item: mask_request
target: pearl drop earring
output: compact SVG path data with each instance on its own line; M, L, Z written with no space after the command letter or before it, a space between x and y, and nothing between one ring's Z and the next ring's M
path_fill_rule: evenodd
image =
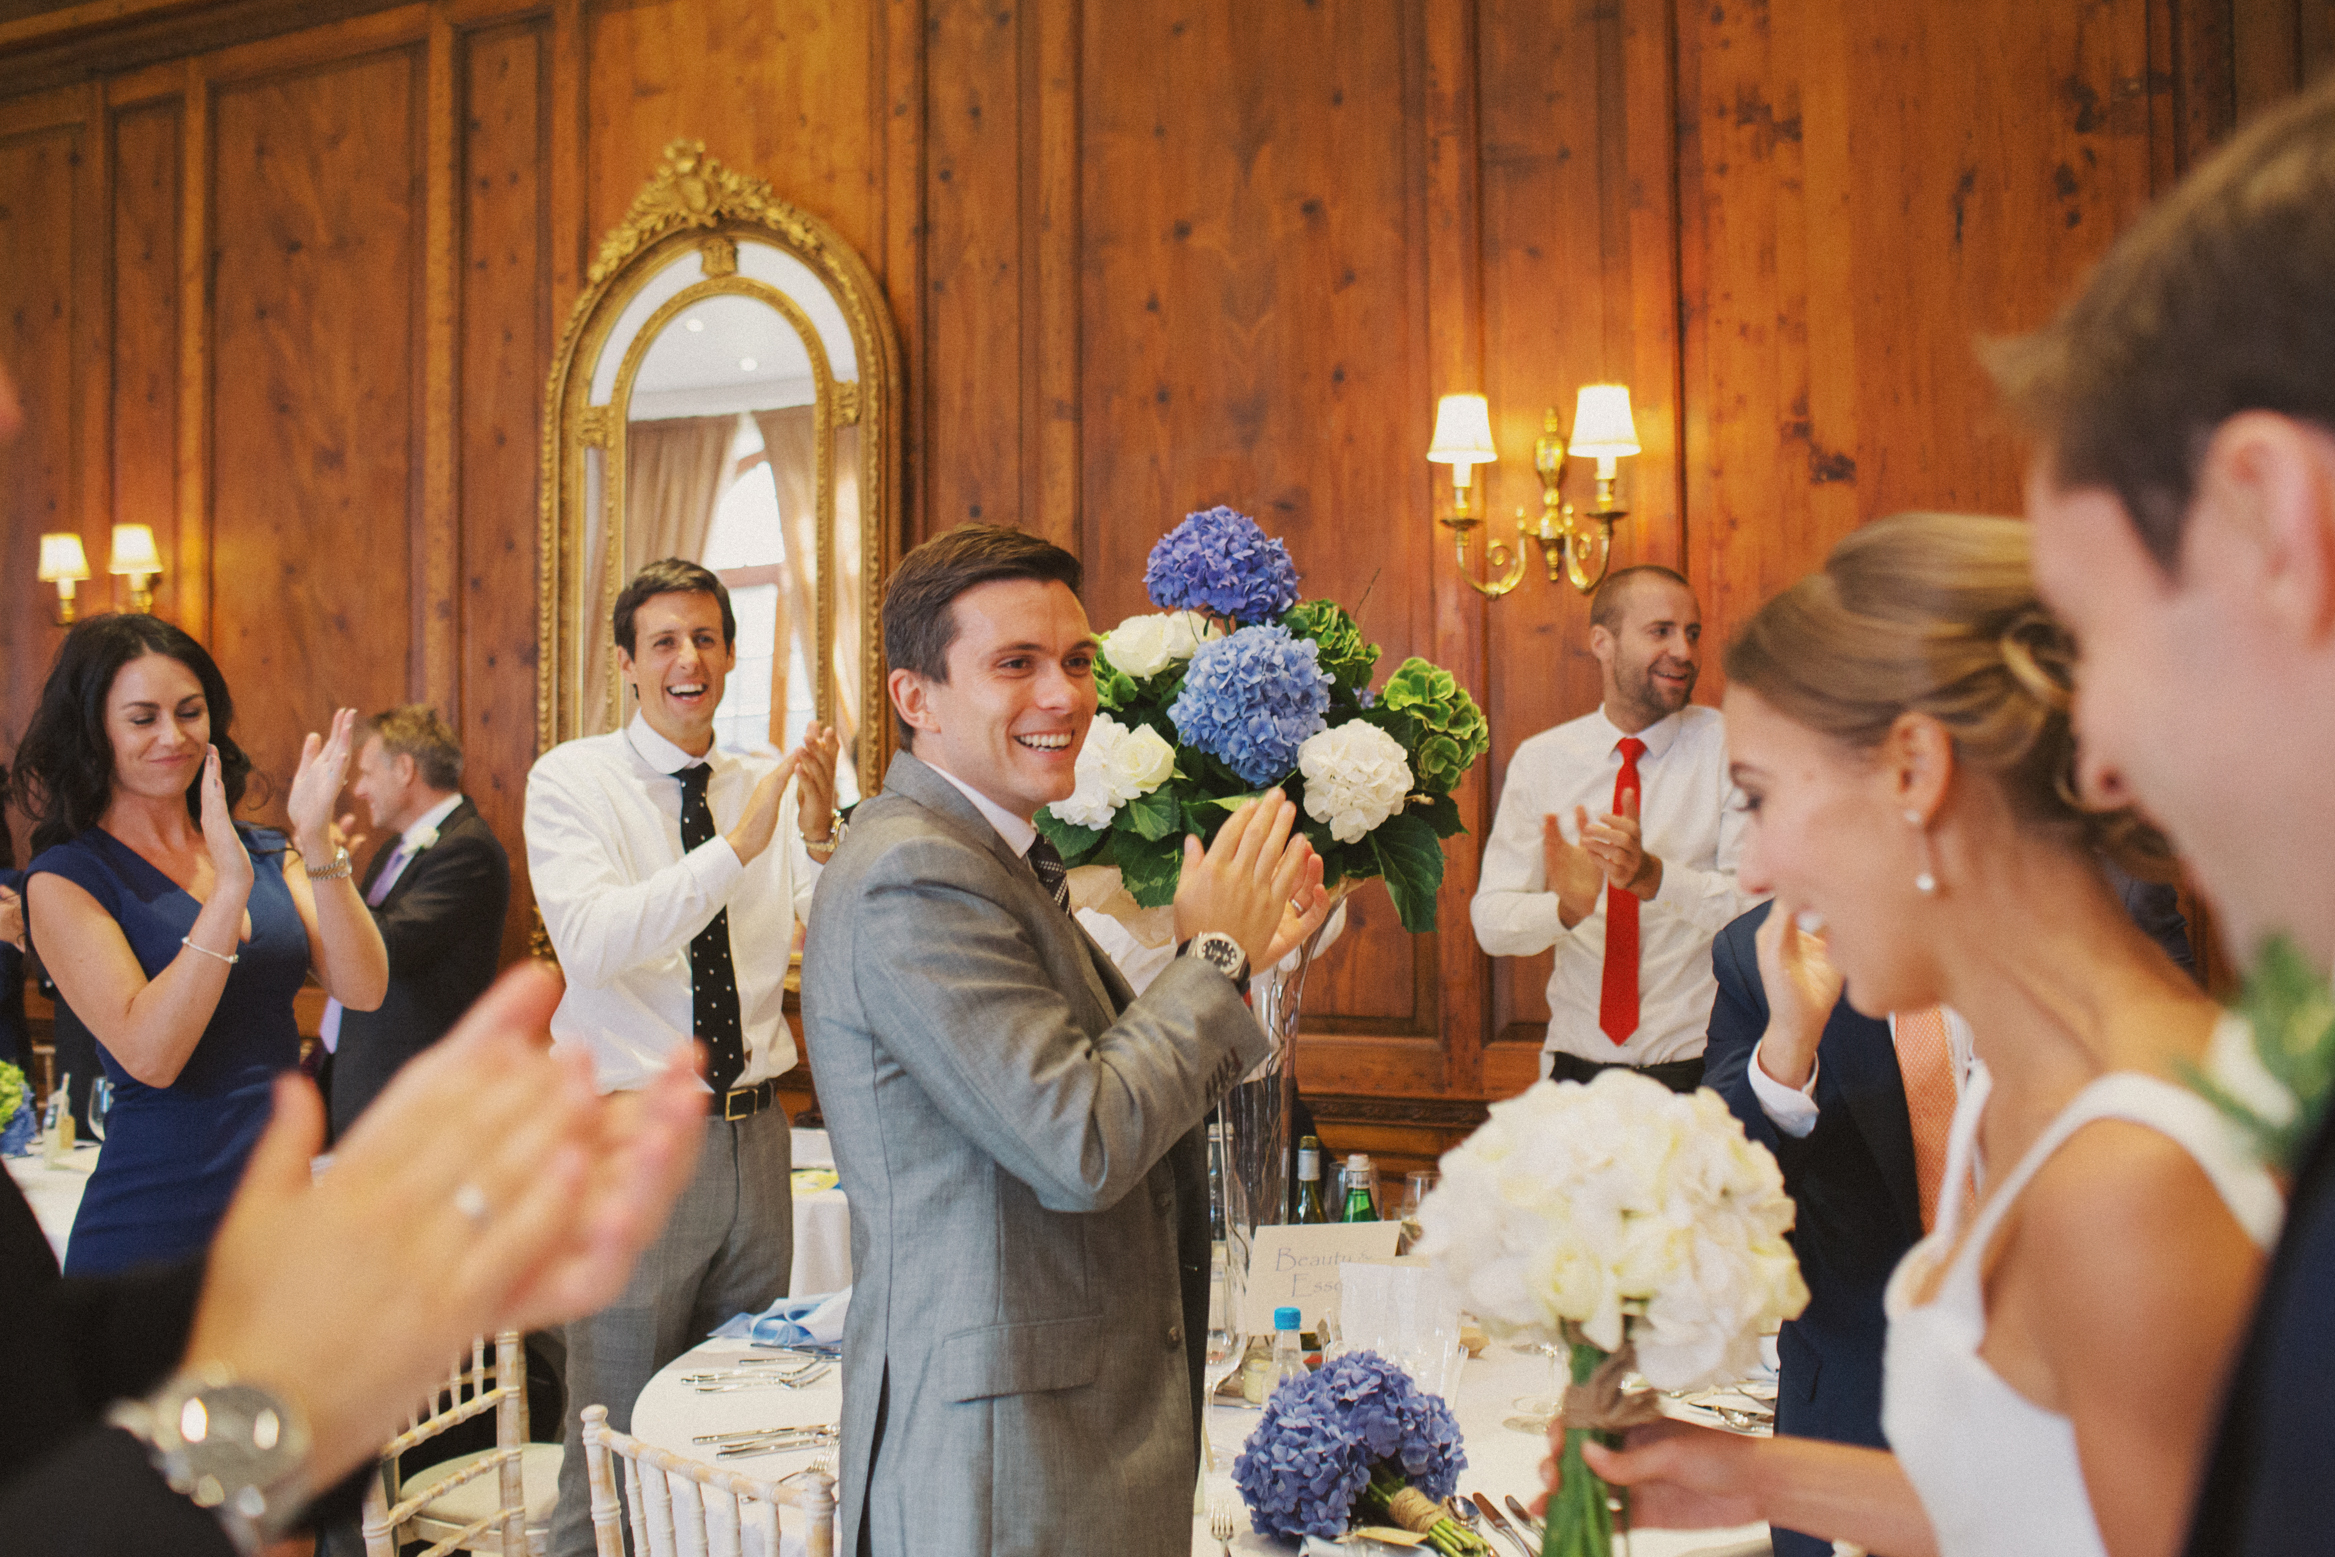
M1917 875L1914 882L1917 892L1927 896L1935 894L1938 883L1930 866L1929 847L1926 830L1922 830L1922 818L1917 809L1909 808L1902 813L1906 822L1920 832L1924 856L1924 866Z

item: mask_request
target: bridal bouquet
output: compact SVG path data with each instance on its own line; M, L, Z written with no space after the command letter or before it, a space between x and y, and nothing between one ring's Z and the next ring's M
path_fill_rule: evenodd
M1491 1108L1489 1121L1442 1159L1440 1183L1420 1207L1421 1253L1437 1262L1487 1329L1570 1349L1572 1387L1565 1392L1561 1487L1546 1518L1543 1557L1605 1557L1612 1545L1606 1486L1586 1468L1580 1447L1591 1431L1610 1436L1659 1414L1651 1391L1624 1392L1622 1378L1634 1368L1656 1389L1685 1390L1743 1377L1758 1363L1759 1337L1802 1310L1808 1294L1785 1236L1795 1217L1772 1156L1751 1143L1716 1092L1677 1094L1641 1074L1614 1069L1589 1084L1543 1082Z
M1308 1534L1330 1539L1344 1534L1357 1515L1419 1534L1443 1557L1475 1557L1489 1551L1482 1539L1450 1518L1443 1506L1467 1462L1454 1416L1439 1397L1419 1390L1406 1373L1373 1352L1358 1351L1339 1356L1315 1373L1283 1381L1267 1402L1264 1416L1234 1464L1234 1476L1256 1531L1290 1541Z
M1077 791L1038 813L1037 824L1071 866L1114 866L1137 907L1157 908L1173 902L1187 833L1207 839L1240 803L1277 784L1300 806L1306 835L1324 862L1324 885L1382 877L1406 930L1432 931L1444 862L1439 841L1463 830L1451 792L1490 744L1482 711L1450 674L1417 657L1403 661L1380 689L1371 687L1381 652L1345 610L1329 600L1298 601L1298 573L1283 543L1231 508L1219 507L1190 515L1150 553L1144 584L1159 613L1128 618L1103 636L1096 671L1100 709L1076 764Z

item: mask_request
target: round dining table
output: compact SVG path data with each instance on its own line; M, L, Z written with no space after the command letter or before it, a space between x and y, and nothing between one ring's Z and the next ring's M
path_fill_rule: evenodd
M843 1394L840 1368L799 1389L773 1387L700 1394L683 1375L735 1368L742 1358L773 1355L732 1339L703 1342L658 1373L634 1402L633 1435L677 1454L711 1461L718 1444L700 1441L725 1432L839 1424ZM1517 1396L1545 1393L1551 1372L1543 1354L1515 1352L1497 1344L1462 1365L1451 1403L1461 1427L1467 1464L1458 1481L1462 1495L1484 1492L1505 1512L1507 1495L1529 1503L1539 1484L1539 1465L1548 1450L1544 1436L1505 1425ZM1254 1532L1233 1483L1232 1460L1263 1414L1257 1407L1224 1399L1211 1407L1209 1429L1217 1463L1204 1474L1193 1506L1192 1551L1199 1557L1220 1557L1219 1543L1210 1535L1210 1513L1219 1507L1231 1510L1238 1528L1229 1548L1237 1553L1289 1555L1297 1547ZM1764 1525L1719 1530L1631 1532L1625 1557L1762 1557L1770 1550ZM804 1470L818 1454L836 1455L834 1448L807 1447L718 1462L750 1476L775 1480ZM1484 1531L1496 1557L1538 1557L1538 1540L1523 1535L1529 1554L1497 1533ZM798 1514L782 1508L781 1527L799 1540ZM1709 1418L1683 1406L1677 1414L1707 1423Z

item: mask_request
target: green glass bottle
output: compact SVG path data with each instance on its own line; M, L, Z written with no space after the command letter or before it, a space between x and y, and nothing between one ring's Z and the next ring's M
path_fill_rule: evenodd
M1342 1220L1346 1222L1370 1222L1380 1220L1370 1189L1370 1160L1366 1154L1354 1153L1349 1156L1347 1163L1347 1189Z
M1298 1186L1294 1219L1297 1224L1321 1224L1331 1221L1323 1196L1320 1142L1316 1136L1306 1135L1300 1140L1297 1152L1297 1168Z

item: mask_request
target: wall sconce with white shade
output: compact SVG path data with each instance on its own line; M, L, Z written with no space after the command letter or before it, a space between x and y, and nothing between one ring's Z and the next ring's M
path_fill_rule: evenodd
M76 585L90 576L85 552L79 534L67 533L44 533L40 538L39 581L56 585L59 594L55 620L59 626L71 625L77 618Z
M1427 459L1452 466L1453 502L1451 515L1439 522L1454 532L1456 556L1464 579L1482 594L1495 599L1515 588L1523 572L1520 522L1518 546L1512 550L1505 542L1489 542L1486 560L1497 576L1490 583L1476 580L1467 558L1469 532L1483 522L1471 501L1473 466L1496 463L1486 397L1479 394L1454 394L1441 397Z
M1535 468L1543 486L1543 510L1538 534L1549 579L1555 582L1560 572L1582 593L1593 592L1608 571L1613 526L1629 512L1614 496L1620 458L1640 453L1627 387L1619 384L1591 384L1580 388L1571 440L1562 437L1555 409L1549 410L1535 450ZM1559 490L1567 455L1596 459L1596 507L1578 516ZM1598 525L1593 542L1588 524L1591 519Z
M113 527L112 553L109 571L116 576L129 576L133 611L150 615L153 608L153 578L160 574L162 566L152 528L144 524L118 524Z

